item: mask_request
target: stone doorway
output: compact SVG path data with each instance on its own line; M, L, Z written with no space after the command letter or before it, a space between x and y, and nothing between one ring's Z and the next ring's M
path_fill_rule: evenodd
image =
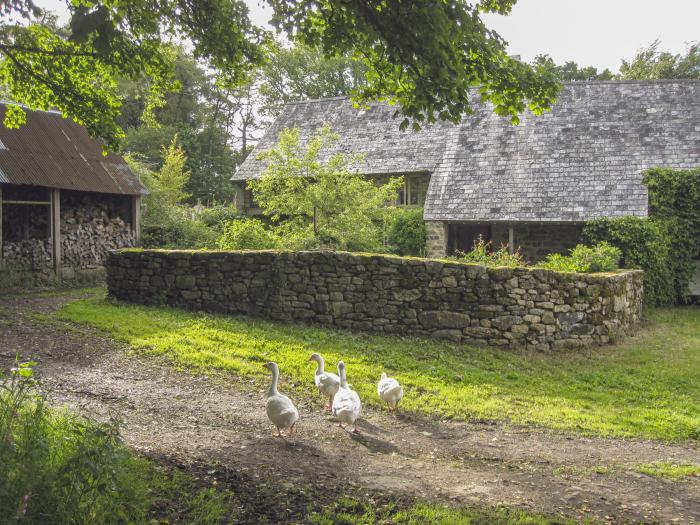
M480 237L486 242L490 242L492 238L491 224L457 223L453 223L448 225L448 254L452 254L456 251L468 252L472 250L474 244Z

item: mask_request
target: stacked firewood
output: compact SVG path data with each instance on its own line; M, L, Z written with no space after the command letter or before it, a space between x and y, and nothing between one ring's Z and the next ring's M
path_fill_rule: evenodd
M100 265L104 263L109 250L117 249L134 245L134 238L129 225L121 218L117 216L110 216L107 211L96 206L75 207L62 209L62 220L61 229L63 264L75 267L83 267L87 265Z
M8 266L23 268L30 268L34 269L49 266L52 260L52 255L50 241L47 239L31 239L13 242L3 242L3 262Z

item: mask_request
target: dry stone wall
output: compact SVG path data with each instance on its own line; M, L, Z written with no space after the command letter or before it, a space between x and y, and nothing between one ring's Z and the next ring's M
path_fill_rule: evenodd
M454 262L332 252L228 252L124 250L110 253L107 263L107 283L110 296L120 300L153 305L169 305L211 312L240 313L287 321L299 320L357 330L441 338L457 341L545 350L561 347L577 347L595 343L605 343L624 334L641 319L642 291L642 271L623 271L607 274L562 274L547 270L519 268L491 268Z

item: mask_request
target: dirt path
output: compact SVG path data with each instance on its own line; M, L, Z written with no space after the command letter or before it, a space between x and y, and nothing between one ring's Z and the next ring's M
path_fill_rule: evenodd
M298 404L302 417L298 435L292 443L273 437L264 412L264 392L257 386L231 376L230 382L179 372L155 360L127 356L123 346L87 327L68 328L36 319L32 312L51 312L76 295L0 299L0 363L5 369L16 353L39 362L39 373L49 388L54 401L99 419L115 414L122 419L125 442L149 456L165 456L183 464L211 465L210 475L225 472L228 479L239 475L245 484L272 484L276 491L308 487L332 494L345 491L372 494L376 491L441 500L453 504L483 503L508 505L541 512L593 517L612 522L700 523L700 478L674 483L633 472L630 467L640 463L662 461L700 463L700 448L694 443L668 445L651 441L584 438L501 425L442 422L403 415L397 418L378 411L368 411L361 425L364 435L354 436L340 429L322 411L322 399ZM596 474L600 466L610 471Z

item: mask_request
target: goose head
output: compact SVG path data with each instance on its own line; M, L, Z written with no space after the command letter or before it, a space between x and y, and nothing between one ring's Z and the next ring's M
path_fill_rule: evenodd
M274 362L267 362L264 366L265 368L274 373L276 371L278 371L278 365Z
M308 361L314 361L320 364L322 360L322 358L318 353L314 353L309 357Z
M343 361L339 361L337 366L339 378L340 378L342 388L343 387L347 387L346 374L345 369L345 365Z

